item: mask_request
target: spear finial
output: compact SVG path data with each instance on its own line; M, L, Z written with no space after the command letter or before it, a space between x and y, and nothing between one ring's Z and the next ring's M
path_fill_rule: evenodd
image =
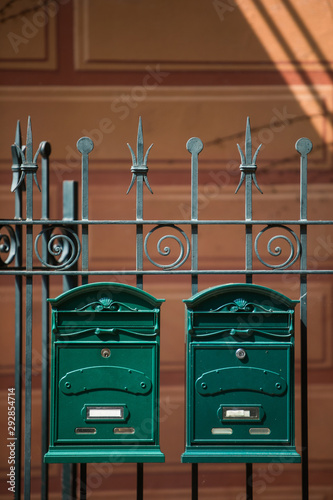
M18 119L17 123L14 143L11 147L12 163L12 171L13 173L12 178L11 193L15 190L19 182L20 176L21 165L24 159L22 147L22 142L20 122ZM25 190L25 184L26 183L22 182L22 190Z
M252 140L251 135L250 120L248 116L247 118L245 138L245 156L239 144L237 145L241 158L240 171L241 169L241 178L238 186L235 193L237 193L244 181L246 173L247 174L251 175L252 181L258 190L262 195L262 192L257 182L255 173L257 168L256 162L257 156L262 144L259 145L252 159Z
M26 142L26 146L21 147L21 135L19 122L16 131L15 145L12 148L12 154L15 147L17 157L21 159L20 168L21 174L20 178L16 184L12 183L12 191L15 191L19 186L24 184L24 180L27 173L31 173L39 190L40 188L38 182L36 173L38 168L37 161L38 156L40 152L40 145L34 157L33 155L33 143L32 134L31 119L29 115L28 120Z
M22 138L21 133L20 120L18 120L17 123L15 138L15 144L20 148L22 148Z
M131 182L126 194L128 194L133 186L138 175L142 175L145 183L150 192L153 194L152 190L149 184L147 176L148 169L147 162L149 152L153 144L150 145L146 152L145 156L143 156L144 152L143 134L142 123L141 116L139 120L137 140L137 157L129 144L127 143L132 156L132 163L133 163L131 168L132 176Z

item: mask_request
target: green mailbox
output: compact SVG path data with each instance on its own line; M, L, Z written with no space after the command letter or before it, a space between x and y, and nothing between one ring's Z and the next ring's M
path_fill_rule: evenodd
M117 283L94 283L75 288L50 301L52 308L51 417L49 450L45 456L45 462L110 462L114 461L131 462L164 462L164 456L159 447L159 333L161 300L135 287Z
M297 302L269 288L250 284L228 284L205 290L184 301L187 308L187 378L186 382L187 402L186 449L182 456L182 462L241 462L245 463L260 462L301 462L300 455L296 452L294 434L294 312Z

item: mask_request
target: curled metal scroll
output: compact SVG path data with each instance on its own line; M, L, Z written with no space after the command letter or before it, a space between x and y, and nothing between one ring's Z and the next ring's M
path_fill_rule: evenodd
M4 226L0 226L0 267L9 265L13 260L16 254L17 248L17 242L15 233L11 226L7 225L2 225ZM1 254L7 254L7 258L4 260L1 259ZM1 231L4 227L8 234L4 233Z
M286 226L282 225L269 225L259 232L255 240L255 251L258 258L261 263L267 267L274 269L286 269L292 266L296 262L300 255L301 247L300 241L297 235L293 230ZM294 241L289 237L285 235L281 234L276 235L270 238L267 244L267 250L270 255L274 257L277 257L281 255L282 251L281 246L276 246L273 250L271 245L279 239L287 242L290 248L290 252L289 256L285 261L280 264L270 264L266 262L260 257L258 249L258 242L261 236L265 232L271 229L282 229L288 232L294 239Z
M35 251L36 255L42 264L48 268L63 269L71 266L78 261L81 251L81 246L80 241L76 233L72 229L65 227L49 227L42 230L37 236L35 240ZM53 263L48 262L48 259L42 258L38 250L38 245L39 241L42 236L46 239L47 245L48 256L51 257ZM57 234L52 234L54 230L63 231Z
M180 267L184 264L188 257L190 252L190 242L188 237L184 231L177 226L170 224L166 225L159 225L153 228L146 236L144 243L144 247L145 253L148 259L153 265L162 269L176 269ZM169 246L165 246L162 250L161 246L164 241L168 239L174 240L179 246L180 250L179 255L175 261L169 264L162 265L154 261L150 256L147 247L149 238L157 229L169 227L179 232L183 236L185 243L185 247L183 242L180 238L175 235L171 234L165 235L160 238L157 243L157 249L159 254L164 257L170 255L171 250Z

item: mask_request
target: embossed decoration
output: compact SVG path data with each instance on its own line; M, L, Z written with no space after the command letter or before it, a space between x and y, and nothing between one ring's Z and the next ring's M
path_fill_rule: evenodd
M17 244L16 237L15 233L11 226L7 225L2 225L4 226L0 226L0 267L6 266L10 264L13 260L15 256L17 248ZM5 260L1 260L1 254L6 254L7 256ZM6 230L7 234L2 232L2 228Z
M231 309L233 310L247 310L248 302L243 299L239 298L241 299L235 299L234 302L236 305L237 306Z
M300 255L301 247L300 241L298 237L294 231L288 227L283 225L269 225L259 232L255 240L255 251L258 258L261 263L267 267L274 269L286 269L292 266L296 262ZM282 254L282 250L281 246L277 246L272 250L272 246L278 239L285 241L289 245L290 249L290 253L288 258L279 264L271 264L265 261L260 257L258 247L258 243L261 236L267 231L272 229L282 229L286 231L293 237L294 241L289 237L285 235L281 234L276 235L270 238L267 244L267 250L270 255L274 257L278 257Z
M190 250L190 242L188 237L184 231L177 226L171 224L169 225L159 225L154 227L147 235L144 242L144 247L145 253L149 261L155 266L162 269L176 269L182 266L188 258ZM160 264L154 261L150 256L148 252L148 241L150 237L157 230L168 227L169 227L179 232L182 236L185 243L185 247L182 240L178 236L171 234L165 235L160 238L157 243L157 250L160 255L164 257L169 256L171 252L170 246L164 246L163 250L161 246L164 241L168 239L174 240L179 246L179 254L176 260L169 264Z
M63 227L48 227L40 232L37 236L35 242L35 251L36 255L42 264L47 267L50 268L62 269L70 267L77 261L80 255L81 249L80 241L76 233L72 229ZM46 238L48 255L52 262L48 262L48 259L42 258L38 249L39 242L42 236ZM61 232L57 234L51 234L56 230Z
M110 297L103 297L97 301L92 302L87 304L80 308L76 308L76 311L105 311L103 310L112 311L116 311L120 310L120 308L131 311L136 311L139 309L132 308L128 305L124 303L112 300Z
M100 304L99 307L98 305L99 310L107 309L111 309L113 302L111 298L107 297L104 297L99 300Z
M256 311L272 312L272 309L264 307L260 304L251 303L242 298L238 298L232 302L224 304L213 310L210 310L210 312L219 312L217 311L226 312L241 312L239 311L248 312L258 312Z

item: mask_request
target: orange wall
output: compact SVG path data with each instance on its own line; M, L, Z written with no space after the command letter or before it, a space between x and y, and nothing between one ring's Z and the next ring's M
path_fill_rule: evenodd
M48 10L34 9L31 1L18 0L0 13L0 65L1 71L0 104L2 123L0 142L0 218L14 217L14 196L10 193L11 175L10 145L14 142L16 120L21 118L24 137L27 116L31 114L35 146L42 140L51 141L51 218L61 218L62 180L80 178L80 163L75 144L81 135L90 135L96 143L90 162L90 219L135 218L135 190L125 197L130 181L131 158L126 143L134 148L139 115L143 120L145 147L154 142L149 158L149 180L155 195L145 191L144 217L158 219L185 219L189 217L190 191L190 158L184 144L192 136L199 136L205 144L199 162L199 216L203 219L244 218L244 193L233 194L239 180L239 156L236 143L243 144L246 117L251 116L254 144L264 143L258 157L257 181L265 194L254 193L254 218L299 219L299 156L293 145L299 137L308 136L315 145L309 159L309 219L332 219L333 178L332 151L333 10L329 3L312 0L75 0L52 0ZM179 463L184 444L184 311L182 299L191 296L190 279L186 278L145 278L145 290L167 301L162 308L161 351L161 447L166 455L166 464L146 466L145 485L147 499L190 499L190 467ZM310 497L319 500L333 499L333 435L331 422L333 410L332 278L325 276L309 278L309 381ZM244 235L241 229L199 228L199 268L241 269L244 265ZM135 267L133 228L90 230L90 269L123 269ZM0 351L1 443L5 440L7 389L14 381L14 350L13 335L14 279L1 277L0 303L3 332ZM276 467L261 465L254 466L254 497L271 500L285 496L289 500L300 499L300 465ZM117 498L126 500L134 497L135 469L133 465L107 467L88 465L89 499ZM40 498L40 447L39 438L41 397L40 378L41 355L40 310L41 284L36 278L34 336L32 498ZM241 499L245 480L243 465L200 466L200 499ZM309 268L333 269L332 230L309 228ZM296 278L258 277L255 282L273 287L293 298L299 298L298 282ZM50 489L54 499L59 499L61 465L50 466ZM300 444L299 385L299 355L297 351L297 440ZM213 278L199 279L199 288L229 281L230 277ZM6 450L1 446L1 476L7 475ZM40 197L35 189L35 216L40 215ZM60 282L51 285L51 296L61 293ZM0 499L9 498L3 482Z

